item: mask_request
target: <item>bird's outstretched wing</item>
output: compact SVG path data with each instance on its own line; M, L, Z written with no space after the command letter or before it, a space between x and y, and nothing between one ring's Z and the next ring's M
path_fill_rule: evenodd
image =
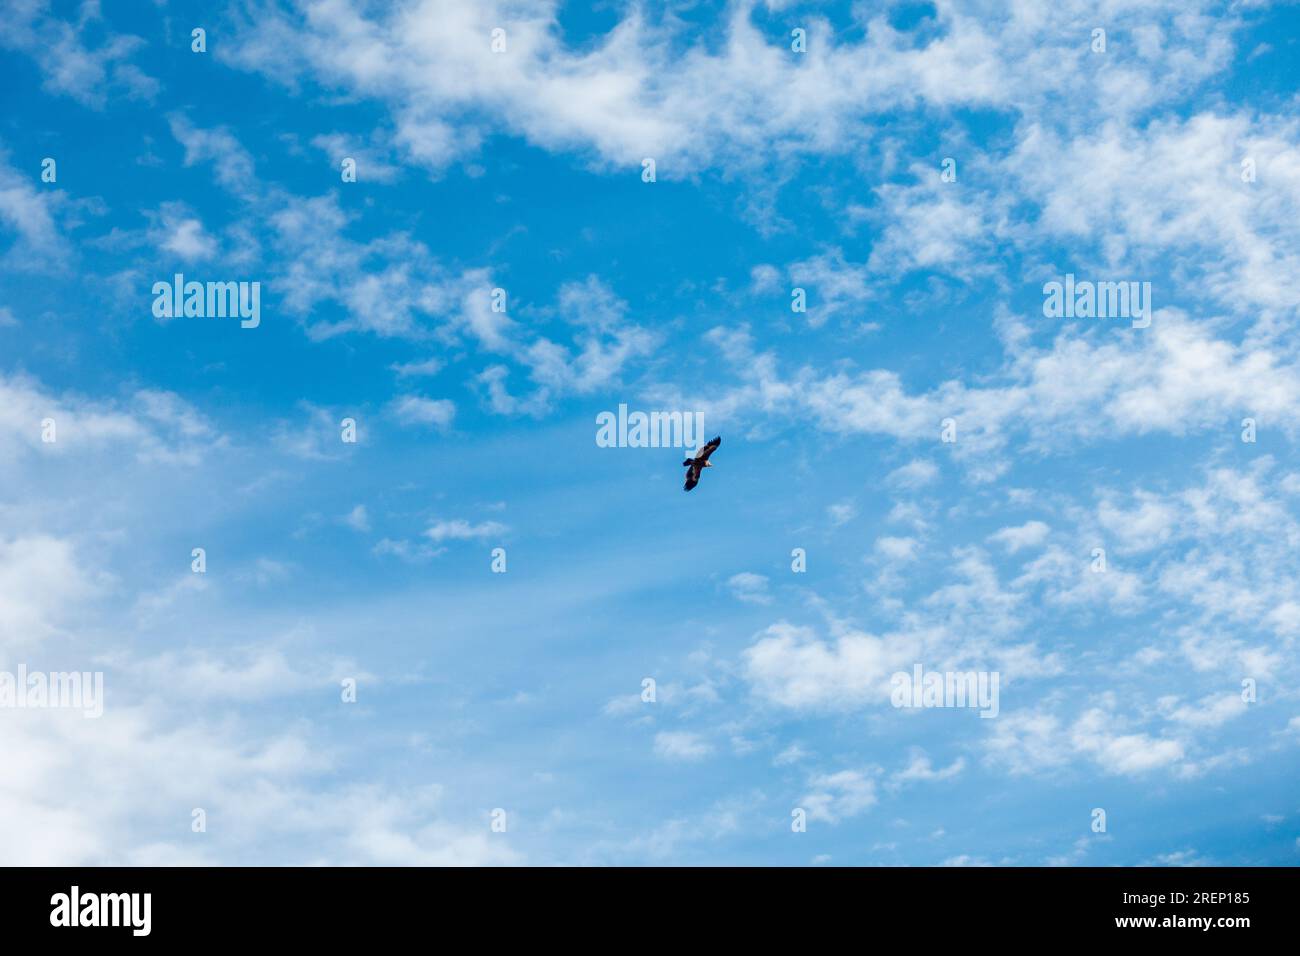
M688 492L694 488L698 483L701 475L701 469L699 464L693 462L687 469L684 487L684 490Z
M720 436L717 436L696 452L695 458L701 461L707 461L713 452L720 446L721 440Z

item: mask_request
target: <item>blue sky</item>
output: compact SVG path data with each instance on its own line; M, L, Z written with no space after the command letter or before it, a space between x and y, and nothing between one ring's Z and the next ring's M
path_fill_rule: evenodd
M1261 3L834 3L288 2L85 4L16 0L0 34L0 671L103 671L105 711L0 709L0 861L43 864L307 863L949 865L1286 864L1300 860L1296 415L1300 394L1300 144L1295 5ZM697 490L683 495L680 448L598 448L595 416L619 407L699 413L724 442ZM259 281L262 321L153 316L151 287L178 272L198 281ZM891 706L891 675L919 663L928 671L998 673L999 713ZM1047 318L1042 286L1068 274L1093 282L1150 282L1154 320Z

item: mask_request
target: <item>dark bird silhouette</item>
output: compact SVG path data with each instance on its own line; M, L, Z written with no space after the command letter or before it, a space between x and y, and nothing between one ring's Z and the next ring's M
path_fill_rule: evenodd
M699 482L703 469L713 466L708 459L721 443L721 438L719 436L714 438L696 452L694 457L685 459L682 464L687 468L684 490L688 492L694 488Z

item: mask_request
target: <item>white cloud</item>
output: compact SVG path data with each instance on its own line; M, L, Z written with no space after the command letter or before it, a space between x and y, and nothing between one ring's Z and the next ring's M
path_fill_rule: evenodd
M1045 600L1056 604L1072 606L1092 606L1103 602L1119 613L1136 612L1142 605L1144 590L1141 576L1116 564L1114 557L1108 554L1105 570L1094 569L1093 547L1077 555L1054 545L1026 565L1023 573L1011 583L1019 590L1041 585Z
M1206 696L1195 705L1189 704L1179 704L1176 698L1161 702L1169 719L1179 723L1194 727L1216 727L1236 717L1243 715L1247 710L1248 706L1243 700L1239 692Z
M96 3L82 5L78 19L72 23L48 14L48 4L38 0L14 0L6 7L6 15L0 23L0 47L23 53L35 61L42 72L42 87L50 93L69 96L84 106L102 110L110 92L119 97L149 101L156 96L160 85L129 60L132 54L146 45L142 38L113 32L104 26Z
M961 774L966 765L965 759L959 756L949 766L939 769L934 768L928 755L918 750L913 753L907 766L891 774L889 780L890 786L895 788L905 784L917 782L934 782L952 779Z
M11 776L0 798L0 846L9 865L213 865L238 859L244 862L359 865L458 865L518 863L522 858L508 844L491 840L485 824L453 823L439 814L439 789L390 790L357 782L320 783L334 762L299 728L262 735L239 723L193 716L193 701L172 712L157 705L129 705L120 699L97 720L85 720L77 713L13 711L0 725L0 737ZM209 829L200 843L189 834L192 807L206 809ZM176 820L173 826L153 826L150 821Z
M377 542L371 552L377 556L392 556L409 563L419 563L427 561L443 553L445 549L432 547L420 543L402 539L391 539L386 537Z
M356 531L364 533L370 530L370 522L368 512L364 504L358 504L346 515L342 519L343 523L352 529Z
M462 519L438 520L423 533L435 542L451 540L479 540L497 537L503 534L509 529L499 522L487 521L475 524Z
M843 315L863 314L865 305L880 294L878 289L873 289L870 275L864 266L846 262L842 252L836 248L789 266L787 271L790 287L804 288L807 295L807 320L810 327L818 328L832 318Z
M1100 709L1091 709L1083 714L1071 729L1071 742L1076 749L1093 757L1105 772L1120 774L1135 774L1176 763L1184 757L1183 746L1176 740L1154 738L1144 733L1117 733L1111 729L1115 719Z
M1098 520L1119 553L1131 553L1145 551L1158 547L1165 543L1175 531L1176 509L1158 496L1137 489L1133 494L1138 507L1125 510L1108 501L1103 501L1098 508Z
M287 695L317 695L336 700L340 675L378 682L355 662L311 652L292 653L268 638L267 622L245 608L217 616L201 598L224 587L218 564L209 576L188 574L188 546L155 565L137 560L152 523L169 524L188 491L153 460L139 460L123 451L188 434L208 435L207 424L167 392L133 396L128 413L74 404L82 421L68 450L76 467L58 469L59 510L39 515L41 524L81 526L84 538L11 532L25 517L13 508L0 508L0 651L12 671L15 651L31 669L104 671L103 715L87 720L77 709L8 709L0 723L0 750L6 755L6 785L0 793L0 860L9 865L213 865L238 860L263 864L494 864L522 862L518 848L492 839L485 824L450 812L437 787L383 787L355 779L345 747L333 734L327 739L295 708L273 714L266 725L230 709L231 700L270 703ZM31 487L45 463L33 456L5 454L6 476ZM250 645L233 649L203 645L208 633L249 635ZM183 585L157 586L151 567L184 567ZM3 383L21 404L46 394L32 383ZM191 811L198 806L208 814L208 831L199 838L190 832ZM161 632L169 645L181 634L189 646L152 653L147 647ZM100 459L88 436L112 436L108 455ZM157 626L149 615L176 615ZM100 462L130 471L119 477ZM234 482L212 484L234 494ZM112 515L96 520L107 504Z
M306 460L321 461L341 458L350 446L342 441L342 420L354 417L307 403L299 403L305 420L295 421L282 420L274 424L272 441L276 448L286 454ZM367 437L361 422L356 424L356 441L363 444Z
M456 408L452 401L445 399L434 400L423 396L413 395L406 395L395 398L391 404L393 414L401 423L409 425L432 425L442 429L448 427L454 419Z
M858 514L856 504L850 500L846 500L827 506L827 514L833 525L840 526L852 520Z
M844 633L831 645L816 639L811 629L781 622L768 627L742 655L744 674L758 696L793 709L855 706L875 700L888 703L888 676L898 669L905 656L878 637L858 632Z
M990 536L990 540L994 541L1002 545L1009 553L1014 554L1024 549L1038 546L1045 540L1050 532L1049 526L1041 521L1033 520L1019 526L1009 526L1001 529Z
M61 267L71 258L72 251L58 224L57 211L63 203L63 194L52 187L44 191L38 190L34 177L21 174L8 163L6 153L0 149L0 225L18 236L18 240L0 261L7 267L27 270L44 271Z
M205 231L202 221L179 204L164 204L155 217L158 222L154 238L161 250L171 254L183 265L214 258L218 248L216 240Z
M924 44L891 28L884 15L856 14L861 39L842 43L822 17L808 20L808 53L792 57L785 32L772 33L754 24L749 2L729 8L715 44L692 44L681 20L633 7L604 36L571 49L556 27L557 0L471 4L428 0L389 14L342 3L304 15L271 10L215 53L227 62L293 84L306 76L388 104L407 158L438 171L476 148L490 132L504 129L548 150L573 149L604 165L634 166L645 156L657 157L661 178L690 175L708 162L739 169L812 153L842 153L865 142L871 116L900 108L977 106L1039 114L1072 92L1083 116L1126 115L1176 94L1224 65L1234 21L1184 17L1176 45L1137 56L1118 45L1100 63L1078 39L1088 8L1071 3L1048 18L1026 6L983 10L976 17L942 4L935 15L943 28ZM1113 10L1107 24L1116 34L1151 23L1151 11ZM493 54L488 37L506 23L508 53Z
M992 761L1016 774L1027 774L1072 764L1080 757L1090 758L1103 773L1134 776L1182 764L1187 756L1183 745L1178 739L1155 737L1144 732L1124 732L1125 721L1114 713L1099 707L1092 707L1083 712L1066 728L1057 717L1042 710L1001 715L986 742L986 747Z
M0 593L6 596L0 603L0 650L33 644L58 632L78 604L100 592L103 586L86 567L84 559L72 541L45 535L35 535L11 539L0 537Z
M712 753L714 747L698 734L686 731L663 731L656 734L653 745L655 754L662 759L678 761L698 761Z
M857 816L873 807L877 802L875 769L862 770L846 770L828 774L817 774L809 779L807 793L799 799L799 805L807 811L808 820L817 820L833 824Z
M132 680L150 683L157 688L159 696L184 703L221 700L262 700L309 692L333 692L343 677L376 680L353 661L342 659L327 661L304 657L295 660L280 647L261 645L219 651L202 649L179 652L165 652L156 656L124 661L124 666L130 669Z
M784 749L773 758L773 766L781 766L795 764L810 758L812 754L797 743L794 743Z
M0 441L0 447L12 456L19 448L35 454L85 459L106 450L129 451L140 461L171 465L192 465L202 461L206 453L225 444L226 440L200 412L175 393L142 388L121 401L92 401L72 393L55 395L31 378L0 376ZM47 418L54 420L54 442L45 442L42 422Z
M907 537L882 536L876 540L874 547L875 551L890 561L899 562L908 562L916 559L919 543L916 538Z
M896 469L889 474L887 480L895 486L907 489L919 488L930 484L938 477L939 469L933 462L922 459L916 459Z
M188 167L203 163L210 164L219 183L236 196L246 199L258 199L261 195L252 157L229 131L223 128L207 130L194 126L182 113L170 113L167 118L171 132L184 148L184 165Z
M444 363L435 357L418 361L394 364L389 367L400 377L417 376L434 376L444 367Z
M772 600L771 596L768 592L769 579L765 576L748 572L741 572L730 577L727 583L734 597L743 602L763 605L770 604Z
M401 176L402 169L386 159L386 149L379 137L371 137L371 142L366 143L354 136L335 132L315 135L311 140L311 145L324 153L341 176L343 159L351 159L355 161L356 182L361 183L373 182L387 184L394 182Z

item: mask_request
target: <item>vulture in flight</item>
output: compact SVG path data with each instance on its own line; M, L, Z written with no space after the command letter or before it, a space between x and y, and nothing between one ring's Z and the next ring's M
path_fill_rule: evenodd
M719 436L714 438L696 452L694 458L688 458L681 463L687 468L684 490L688 492L694 488L699 482L703 469L712 466L708 459L721 443L721 438Z

